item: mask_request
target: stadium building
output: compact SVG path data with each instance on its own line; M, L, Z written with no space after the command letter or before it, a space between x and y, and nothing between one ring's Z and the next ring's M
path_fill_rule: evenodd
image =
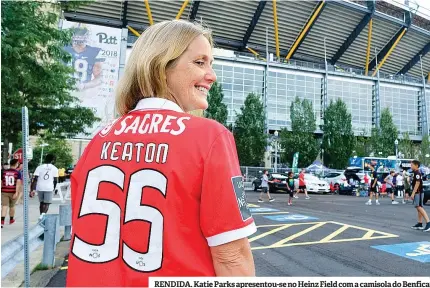
M122 28L122 39L127 56L138 35L151 24L170 19L187 19L202 22L212 29L216 46L214 68L224 93L224 101L228 106L228 123L234 123L235 111L239 111L250 91L259 94L267 109L267 128L270 133L290 125L290 105L296 96L312 101L318 124L321 124L323 113L330 101L340 98L346 103L352 115L353 128L356 134L365 133L369 136L371 128L379 125L381 110L388 107L400 132L408 132L412 140L419 141L429 132L430 110L430 19L430 11L419 6L412 0L370 1L174 1L143 1L118 1L96 2L73 11L64 11L64 18L69 21ZM128 57L122 56L121 68Z

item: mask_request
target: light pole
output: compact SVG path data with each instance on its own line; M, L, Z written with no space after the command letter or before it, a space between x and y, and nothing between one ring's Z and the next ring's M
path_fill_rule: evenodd
M396 160L397 160L398 154L398 146L399 142L397 138L394 143L395 145L395 149L396 153L395 151L396 155L395 153L396 156Z
M49 144L45 143L43 143L39 146L42 147L41 156L40 161L40 165L42 165L43 159L43 153L44 147L49 146Z
M276 131L274 132L275 140L275 163L274 172L277 173L277 150L278 146L277 143L277 139L279 134L278 131Z

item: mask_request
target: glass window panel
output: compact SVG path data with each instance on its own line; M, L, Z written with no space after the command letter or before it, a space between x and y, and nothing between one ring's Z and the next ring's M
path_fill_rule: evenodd
M258 76L262 77L264 75L264 71L262 70L254 70L256 77L257 79L257 75Z
M244 70L242 67L234 67L234 71L236 75L236 73L241 73L242 74Z
M254 92L253 86L244 86L244 91L248 93Z
M228 83L224 83L222 84L223 90L231 90L232 88L232 84Z
M228 77L232 78L233 76L233 72L229 71L225 71L224 69L223 73L223 77Z
M243 90L243 85L234 85L233 89L239 91Z
M287 95L286 91L287 92L286 90L282 90L278 89L277 92L278 97L282 96L286 96Z
M254 74L254 69L246 68L244 69L244 73L253 74Z
M244 80L244 85L252 86L253 85L253 81L251 80Z
M224 98L225 97L231 97L232 96L232 92L229 90L225 90L223 89Z
M254 80L254 75L252 74L244 74L244 78L247 80Z
M296 86L296 90L299 95L297 96L301 95L301 96L303 95L305 91L305 87L303 86Z
M284 85L282 81L282 83L278 82L277 83L277 89L286 89L286 85L285 84Z

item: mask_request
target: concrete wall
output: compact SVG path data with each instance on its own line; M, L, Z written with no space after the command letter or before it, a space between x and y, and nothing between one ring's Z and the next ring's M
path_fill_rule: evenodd
M70 144L72 148L73 161L73 165L76 164L80 157L83 153L88 144L89 144L90 140L78 139L67 139L67 140Z

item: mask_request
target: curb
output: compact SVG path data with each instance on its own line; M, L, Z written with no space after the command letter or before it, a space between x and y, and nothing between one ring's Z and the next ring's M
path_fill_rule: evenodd
M55 256L55 267L47 270L42 270L36 271L31 274L30 281L30 287L46 287L54 276L60 271L60 268L63 264L67 255L69 254L70 240L61 241L57 244ZM19 287L24 287L25 285L24 280Z

